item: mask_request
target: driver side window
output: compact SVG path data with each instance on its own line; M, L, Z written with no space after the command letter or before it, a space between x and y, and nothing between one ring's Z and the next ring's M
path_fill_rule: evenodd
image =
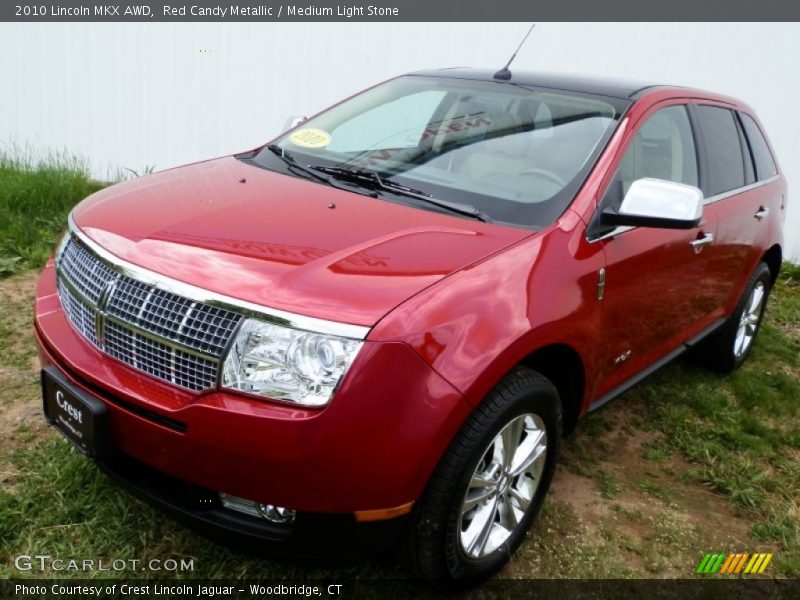
M677 105L665 108L650 116L631 141L611 182L602 201L602 208L618 208L632 183L640 178L652 178L690 185L698 186L697 156L690 122L685 106Z

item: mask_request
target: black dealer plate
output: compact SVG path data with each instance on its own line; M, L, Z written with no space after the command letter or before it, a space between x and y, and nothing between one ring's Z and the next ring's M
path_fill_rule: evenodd
M106 409L103 403L75 387L57 370L51 367L46 367L41 374L44 413L49 422L57 428L71 443L83 453L95 458L104 453L107 447L106 440Z

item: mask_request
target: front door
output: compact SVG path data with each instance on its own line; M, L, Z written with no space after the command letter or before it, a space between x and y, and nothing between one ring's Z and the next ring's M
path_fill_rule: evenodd
M606 257L605 286L602 304L603 326L597 342L602 345L601 374L594 396L599 399L670 354L709 325L719 300L714 289L715 284L710 268L716 223L706 214L699 226L688 230L648 228L620 228L611 232L597 232L597 243L603 244ZM699 186L698 156L691 123L685 105L675 104L656 110L644 118L627 147L618 168L601 201L599 208L618 207L631 184L638 179L647 177Z

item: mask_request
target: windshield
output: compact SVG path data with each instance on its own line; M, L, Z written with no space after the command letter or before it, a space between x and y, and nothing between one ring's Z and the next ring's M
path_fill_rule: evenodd
M337 105L277 139L275 143L301 166L336 167L378 173L381 177L444 201L468 203L495 221L537 228L551 224L568 206L629 103L614 98L524 86L519 84L407 75L375 87ZM254 159L261 166L300 175L283 164L275 154L263 148ZM396 197L390 199L422 207L415 199Z

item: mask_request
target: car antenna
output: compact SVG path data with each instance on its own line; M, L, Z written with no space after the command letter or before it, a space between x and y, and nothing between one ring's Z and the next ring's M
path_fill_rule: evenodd
M534 28L536 23L534 23L525 35L518 47L509 60L503 68L494 73L493 78L499 80L510 80L512 76L509 67L512 62Z

